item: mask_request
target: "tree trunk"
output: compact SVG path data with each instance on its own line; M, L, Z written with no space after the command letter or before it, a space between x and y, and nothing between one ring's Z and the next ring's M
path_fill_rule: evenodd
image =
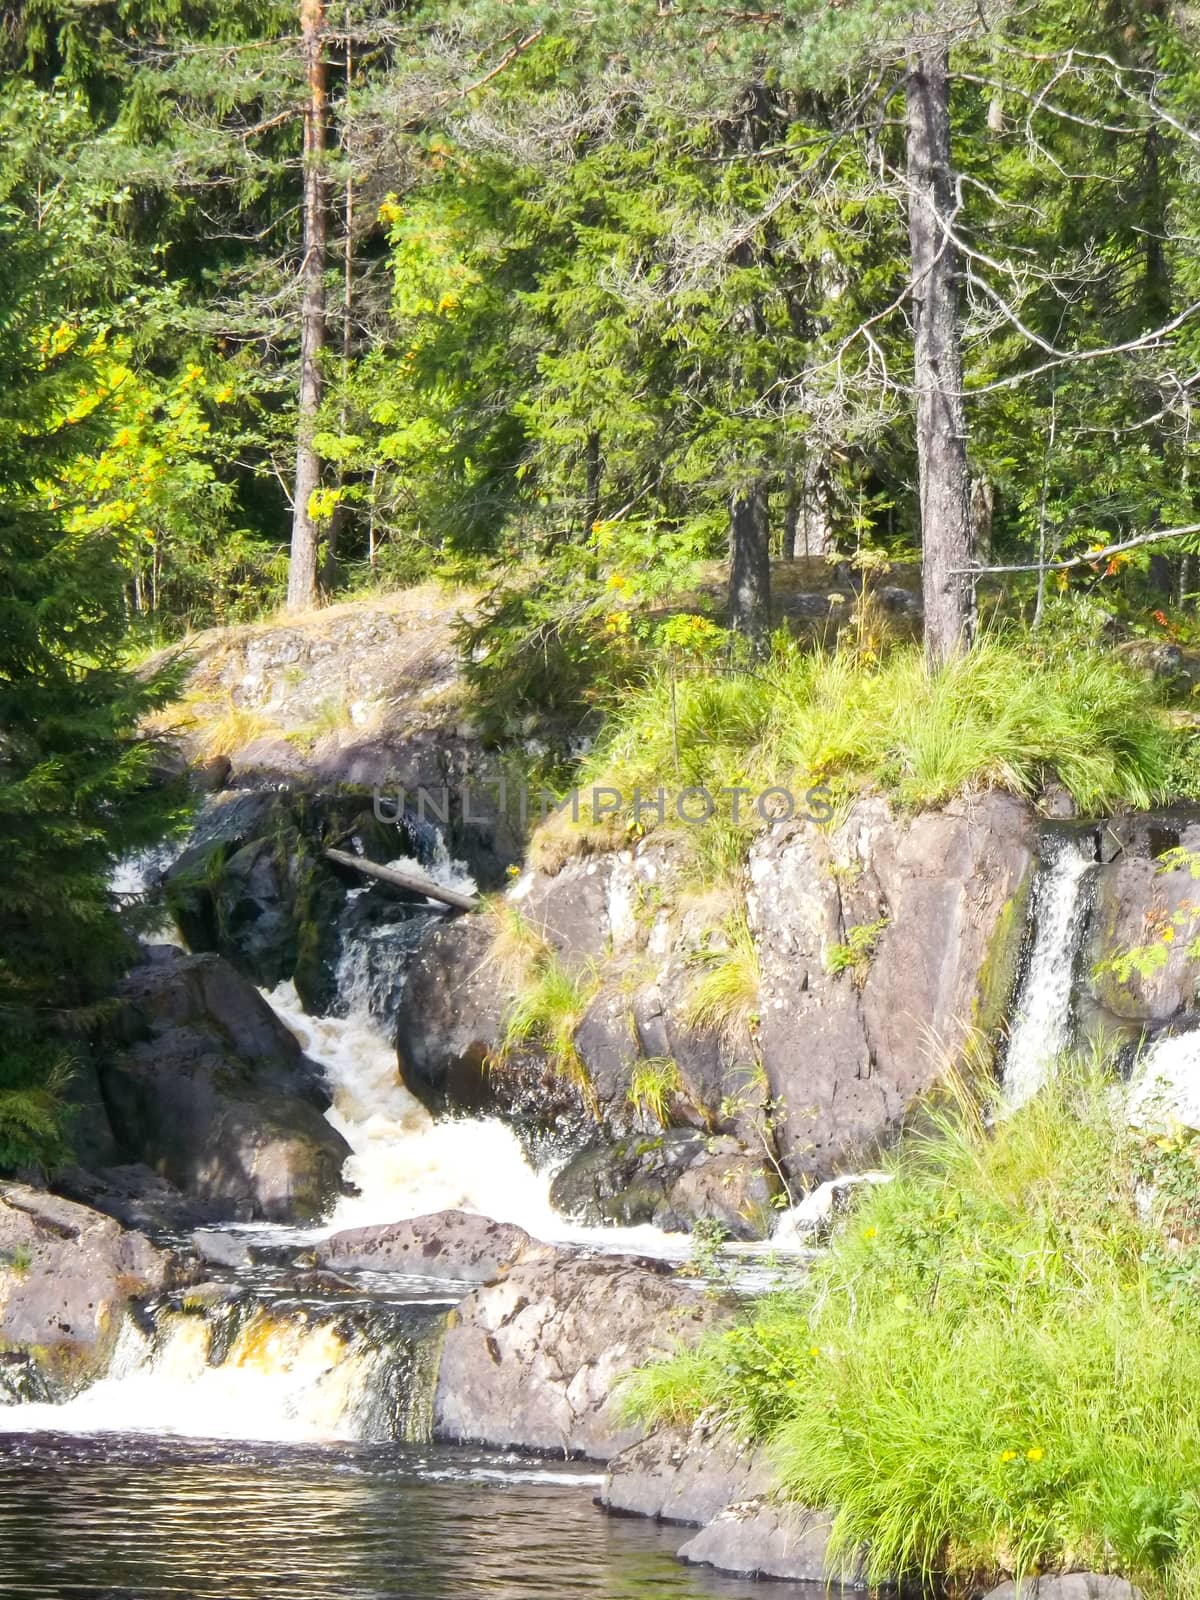
M326 117L326 68L323 37L325 14L324 0L300 0L300 21L308 84L304 121L303 263L301 269L301 367L298 406L297 446L287 606L291 612L315 606L318 593L318 531L309 503L320 482L320 461L311 443L322 395L320 357L325 341L325 303L324 280L327 244L326 194L323 165Z
M966 569L972 552L958 292L958 253L944 231L953 209L950 139L948 54L942 49L919 54L910 67L906 94L909 220L915 324L914 361L926 658L932 666L943 663L971 646L974 628L974 582Z
M729 626L749 639L757 650L764 647L770 628L770 569L769 526L765 485L759 482L733 493L730 512L730 547Z

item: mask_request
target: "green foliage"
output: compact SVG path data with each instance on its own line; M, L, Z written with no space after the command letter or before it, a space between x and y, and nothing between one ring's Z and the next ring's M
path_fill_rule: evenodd
M633 1067L627 1101L643 1119L651 1119L662 1127L667 1127L671 1120L671 1102L683 1089L682 1079L677 1063L670 1057L641 1058Z
M711 1408L742 1436L767 1440L784 1494L802 1503L834 1508L834 1549L847 1560L865 1545L872 1577L947 1571L956 1580L1070 1567L1125 1571L1152 1597L1190 1595L1200 1572L1200 1510L1193 1483L1200 1448L1199 1361L1193 1331L1200 1174L1194 1140L1144 1146L1122 1126L1109 1082L1093 1068L1064 1069L1033 1103L988 1127L967 1095L932 1115L930 1132L908 1139L890 1162L891 1182L866 1189L801 1290L765 1298L743 1324L638 1375L625 1393L624 1406L644 1419L687 1420ZM1154 1214L1147 1217L1140 1197L1154 1184Z
M57 1160L64 1154L62 1095L70 1031L80 1029L118 970L127 949L107 889L107 875L117 853L155 837L167 822L166 802L148 785L154 747L136 737L138 718L168 696L169 683L137 680L119 667L124 624L119 571L111 541L47 505L40 488L81 445L88 423L63 424L88 370L72 341L45 340L52 304L43 248L23 235L13 208L0 193L0 248L7 265L0 306L0 1009L5 1024L0 1060L0 1168Z
M827 953L826 962L828 971L833 974L849 970L859 984L865 980L879 936L890 920L886 916L868 924L860 924L847 929L846 942L832 945Z
M745 1041L757 1020L757 1009L761 980L758 948L743 910L737 910L726 917L718 938L699 951L693 959L694 972L689 986L685 1014L690 1025L700 1030L719 1034L732 1044Z
M574 1039L587 1008L599 985L595 973L589 966L572 972L555 953L547 951L534 959L523 984L507 1007L503 1021L501 1059L518 1048L532 1046L543 1052L554 1071L576 1086L589 1103L594 1103L587 1069L576 1047Z

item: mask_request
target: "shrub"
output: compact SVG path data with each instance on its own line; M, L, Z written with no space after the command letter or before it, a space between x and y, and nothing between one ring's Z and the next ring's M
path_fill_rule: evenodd
M784 1494L801 1503L834 1508L834 1548L844 1557L866 1545L871 1578L946 1573L963 1580L1073 1566L1126 1572L1155 1597L1192 1595L1200 1578L1200 1351L1192 1321L1200 1266L1193 1229L1166 1243L1172 1213L1194 1217L1200 1193L1200 1151L1194 1138L1182 1164L1177 1140L1143 1147L1121 1124L1109 1083L1081 1068L990 1129L965 1095L931 1116L930 1132L910 1137L891 1162L892 1183L865 1188L802 1290L767 1297L743 1324L636 1376L624 1394L624 1406L644 1418L684 1420L714 1406L730 1428L768 1444ZM1153 1217L1138 1208L1153 1168L1161 1197ZM1171 1161L1170 1182L1161 1181L1163 1158Z

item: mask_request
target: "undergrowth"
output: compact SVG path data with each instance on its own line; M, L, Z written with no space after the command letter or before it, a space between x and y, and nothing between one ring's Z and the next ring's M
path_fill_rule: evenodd
M734 789L742 789L739 822L762 825L773 806L756 811L756 797L776 785L790 788L799 815L809 786L829 783L834 803L863 786L877 786L908 807L927 807L969 790L998 787L1029 796L1057 777L1085 815L1120 806L1149 807L1171 794L1195 790L1200 776L1180 734L1169 726L1157 686L1113 654L1036 643L1013 629L984 635L970 654L931 675L916 644L893 644L877 655L844 643L831 650L813 650L779 639L769 659L751 669L725 671L710 665L684 676L657 669L640 688L624 691L580 776L580 786L610 786L624 798L620 822L633 832L664 825L646 804L634 815L634 789L645 797L664 787L668 793L665 823L693 836L697 828L679 822L672 798L685 789L702 789L715 798L713 868L725 867L739 840L729 832Z
M1123 1127L1109 1082L1095 1069L1078 1068L991 1129L965 1092L932 1114L928 1130L911 1136L891 1161L892 1182L865 1188L802 1289L761 1299L737 1327L634 1376L623 1393L625 1411L648 1421L682 1421L713 1410L741 1436L767 1442L782 1493L797 1503L834 1509L834 1554L847 1562L865 1545L871 1578L943 1574L963 1581L1073 1567L1124 1572L1151 1596L1182 1600L1200 1587L1200 1347L1194 1323L1200 1256L1193 1224L1200 1200L1200 1145L1194 1137L1145 1142ZM1150 1184L1156 1197L1150 1215L1137 1201Z

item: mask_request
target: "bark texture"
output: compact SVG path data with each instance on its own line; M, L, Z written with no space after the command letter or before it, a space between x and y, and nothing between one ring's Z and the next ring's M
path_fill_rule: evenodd
M913 58L907 85L907 158L915 333L914 339L917 437L926 653L931 665L942 664L971 645L974 627L974 592L967 568L971 554L971 525L958 294L958 253L947 232L954 200L950 156L949 85L947 52L932 49Z
M304 254L301 270L301 365L298 411L296 462L287 605L292 612L315 606L318 595L318 528L310 510L311 497L320 484L320 460L312 445L316 417L322 399L321 353L327 336L324 279L327 249L327 210L323 161L326 139L327 86L324 47L325 0L301 0L300 15L302 40L307 66L308 93L304 123Z

